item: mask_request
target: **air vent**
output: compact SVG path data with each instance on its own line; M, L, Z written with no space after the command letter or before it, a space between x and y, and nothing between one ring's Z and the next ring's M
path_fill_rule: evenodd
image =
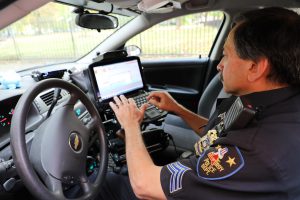
M40 97L47 106L51 105L52 101L53 103L54 90L51 91L40 96ZM60 99L62 98L61 93L59 96L59 100Z

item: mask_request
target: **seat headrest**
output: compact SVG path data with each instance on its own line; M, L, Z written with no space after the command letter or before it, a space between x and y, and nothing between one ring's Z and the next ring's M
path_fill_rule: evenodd
M230 96L231 95L223 91L223 85L219 77L219 73L218 75L217 73L207 86L204 91L202 95L198 104L198 109L197 113L200 115L204 117L209 118L215 110L216 106L216 100L219 98L226 98Z

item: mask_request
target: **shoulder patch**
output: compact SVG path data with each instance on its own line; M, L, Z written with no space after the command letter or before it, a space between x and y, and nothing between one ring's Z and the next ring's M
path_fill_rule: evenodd
M167 168L171 174L170 178L169 187L170 193L172 193L182 189L182 180L184 175L186 171L190 170L192 169L184 165L179 162L175 162L170 164L169 165L168 163Z
M235 146L233 146L223 147L219 145L216 147L212 147L210 148L202 154L202 156L198 158L197 165L197 172L198 176L204 179L209 180L222 180L227 178L233 175L239 171L244 165L244 160L241 153L239 149Z

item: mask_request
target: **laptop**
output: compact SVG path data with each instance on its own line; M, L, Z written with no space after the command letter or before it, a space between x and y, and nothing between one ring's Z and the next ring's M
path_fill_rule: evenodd
M139 58L134 56L129 57L121 58L106 61L102 61L94 63L89 66L89 71L94 93L97 103L103 104L107 104L108 102L113 101L113 96L118 96L122 94L135 100L138 107L145 103L146 103L146 96L148 95L147 88L143 79L141 63ZM167 114L153 106L151 106L146 110L145 116L152 119L156 119L163 114Z
M138 95L142 92L146 91L146 86L143 79L142 75L142 71L140 61L138 57L128 57L105 61L101 61L93 64L89 66L89 70L96 100L101 103L111 101L114 96L118 96L122 94L128 97L128 96L132 97L133 96Z

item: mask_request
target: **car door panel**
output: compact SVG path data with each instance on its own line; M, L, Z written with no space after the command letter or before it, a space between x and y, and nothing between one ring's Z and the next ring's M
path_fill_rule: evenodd
M145 81L148 85L150 91L163 90L167 91L179 102L188 108L196 112L199 99L202 91L208 64L208 58L203 58L201 59L197 58L195 59L168 60L158 61L146 61L142 62Z

